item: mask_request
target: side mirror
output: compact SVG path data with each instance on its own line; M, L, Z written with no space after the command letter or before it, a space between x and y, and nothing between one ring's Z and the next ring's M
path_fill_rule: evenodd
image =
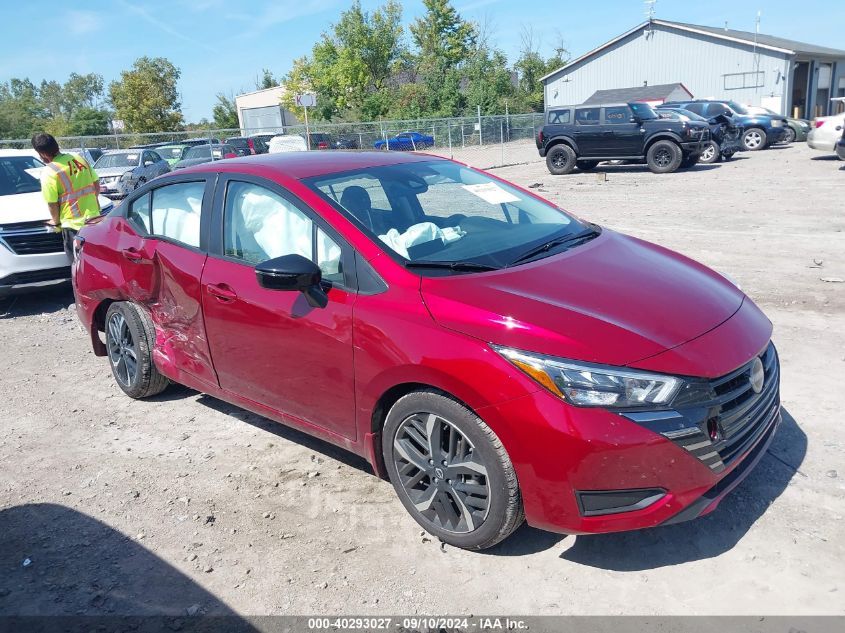
M320 285L322 274L320 268L312 261L300 255L293 254L279 257L266 261L256 266L255 270L258 283L262 287L269 290L288 291L298 291L303 293L310 306L324 308L328 302L328 296Z

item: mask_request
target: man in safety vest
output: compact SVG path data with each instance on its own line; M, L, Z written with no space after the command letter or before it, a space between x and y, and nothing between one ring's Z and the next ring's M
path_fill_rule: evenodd
M62 231L65 253L73 260L73 241L76 234L82 227L87 219L99 216L101 212L98 199L100 189L98 177L91 167L82 157L72 154L62 153L56 140L51 134L40 133L33 136L31 144L46 165L41 174L41 188L43 196L48 205L51 218L46 224Z

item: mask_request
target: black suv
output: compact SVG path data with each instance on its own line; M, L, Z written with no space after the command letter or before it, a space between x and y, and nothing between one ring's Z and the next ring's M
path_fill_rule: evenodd
M584 171L592 169L601 161L618 160L647 163L653 173L667 173L696 164L710 136L709 126L705 123L690 121L676 121L661 118L647 103L632 103L595 104L549 108L546 113L546 123L541 127L536 140L540 155L545 157L549 172L556 175L571 173L576 167Z

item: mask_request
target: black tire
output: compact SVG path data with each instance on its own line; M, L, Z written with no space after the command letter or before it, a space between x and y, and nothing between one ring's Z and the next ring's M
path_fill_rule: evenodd
M577 168L582 171L589 171L593 169L598 165L599 161L593 160L577 160L576 163Z
M162 392L169 385L169 380L159 373L153 362L151 353L155 337L155 330L149 316L136 305L128 302L115 302L110 305L106 315L105 328L107 353L114 378L121 389L129 396L136 399L146 398Z
M658 140L650 146L647 152L647 163L650 170L655 174L671 173L677 170L681 165L683 158L682 150L678 144L669 140Z
M767 145L768 140L765 131L760 128L750 128L743 133L742 140L743 147L748 151L758 151L764 149Z
M515 531L524 522L524 512L519 487L514 469L505 449L493 431L475 414L459 402L436 390L423 390L411 393L399 399L388 412L382 435L382 452L389 477L402 503L414 519L427 531L448 544L465 549L480 550L494 546Z
M699 162L703 164L711 164L719 162L722 158L721 150L718 144L714 141L710 140L706 144L699 158Z
M576 168L576 155L573 149L567 145L562 143L554 146L548 150L546 157L546 162L549 172L554 175L565 175L570 173Z
M792 127L787 125L786 127L785 134L780 143L789 144L795 142L797 136L796 132Z
M686 169L690 168L694 166L698 163L700 159L700 155L688 155L683 158L681 162L680 169Z

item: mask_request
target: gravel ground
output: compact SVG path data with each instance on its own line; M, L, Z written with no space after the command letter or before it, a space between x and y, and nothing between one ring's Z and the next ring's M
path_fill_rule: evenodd
M782 389L785 423L757 470L709 516L694 522L626 534L578 537L549 534L524 526L509 541L483 554L442 546L422 533L395 498L390 484L375 477L362 459L209 397L175 386L151 401L132 402L114 385L105 360L94 357L73 311L71 293L61 290L0 302L0 395L0 614L285 614L289 613L742 614L845 614L845 469L841 413L845 367L845 229L842 165L800 145L741 156L729 163L659 177L638 166L609 167L563 177L550 176L541 162L496 170L499 175L536 189L569 210L606 226L666 245L734 277L773 321L783 366Z

